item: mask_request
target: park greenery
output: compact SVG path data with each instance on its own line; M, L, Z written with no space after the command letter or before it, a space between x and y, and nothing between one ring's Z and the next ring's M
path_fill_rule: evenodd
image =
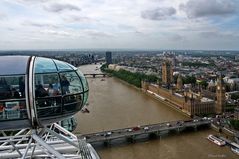
M197 80L197 84L201 85L203 89L207 89L206 88L208 85L207 81L205 80Z
M187 75L188 76L183 76L182 79L183 84L190 84L195 85L197 81L195 76L191 76ZM177 84L178 75L174 76L173 75L174 84Z
M182 81L183 79L183 84L191 84L195 85L196 83L196 77L192 76L187 76L183 77Z
M137 87L141 88L141 82L142 80L154 83L161 81L158 76L152 75L147 75L143 73L136 72L132 72L124 70L120 69L122 70L116 71L108 69L107 65L105 64L101 66L101 71L104 72L111 74L111 75L123 80L127 82L136 86ZM183 82L183 84L190 84L194 85L198 82L197 81L195 76L186 76L182 78ZM201 84L204 87L208 86L206 81L201 81L197 84ZM175 84L176 82L177 76L176 78L175 76Z
M101 71L104 72L111 74L111 75L127 82L128 83L133 85L139 88L141 88L141 82L142 80L150 82L155 83L159 81L159 78L157 76L153 75L147 75L143 73L136 72L132 72L121 69L118 71L111 70L107 68L107 64L106 66L105 64L101 66Z

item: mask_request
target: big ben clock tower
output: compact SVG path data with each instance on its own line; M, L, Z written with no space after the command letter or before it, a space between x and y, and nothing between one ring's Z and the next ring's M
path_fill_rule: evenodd
M172 83L173 81L173 70L172 63L169 61L164 61L162 65L162 81L163 83L168 85Z
M224 112L224 108L226 103L225 102L225 94L226 90L225 89L225 85L221 75L220 75L217 81L217 85L216 94L217 98L215 110L216 114L222 114Z

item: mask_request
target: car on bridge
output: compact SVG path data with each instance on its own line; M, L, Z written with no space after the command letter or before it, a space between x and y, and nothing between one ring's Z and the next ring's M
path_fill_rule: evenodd
M100 136L102 135L98 133L96 134L94 135L96 136Z
M109 131L110 132L105 133L104 136L106 137L111 135L113 133Z
M169 127L173 126L169 123L165 124Z
M177 121L176 125L177 123L177 125L182 126L184 122L185 121Z
M135 127L133 127L133 131L137 131L141 129L141 127L139 126Z

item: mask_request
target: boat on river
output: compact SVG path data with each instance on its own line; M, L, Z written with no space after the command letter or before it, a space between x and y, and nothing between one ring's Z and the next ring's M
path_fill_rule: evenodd
M231 147L231 151L236 154L239 155L239 149L235 147Z
M226 142L223 140L219 138L218 137L211 134L209 135L208 135L207 139L215 144L219 146L223 146L226 145Z

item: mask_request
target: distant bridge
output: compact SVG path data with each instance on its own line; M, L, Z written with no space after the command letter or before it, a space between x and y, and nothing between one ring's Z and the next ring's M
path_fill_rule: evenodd
M94 77L92 78L99 77L106 77L108 75L104 73L87 73L83 75L86 77Z
M195 119L197 120L193 120L183 121L184 120L168 122L148 125L144 125L139 127L128 128L105 131L96 133L86 134L78 136L78 137L82 139L86 139L86 142L93 144L94 143L100 143L109 144L112 140L121 139L127 139L133 142L138 138L139 138L146 135L151 136L149 135L160 136L169 132L172 131L180 132L183 130L187 128L191 128L195 130L196 131L198 127L204 126L208 126L211 124L212 120L204 119Z

